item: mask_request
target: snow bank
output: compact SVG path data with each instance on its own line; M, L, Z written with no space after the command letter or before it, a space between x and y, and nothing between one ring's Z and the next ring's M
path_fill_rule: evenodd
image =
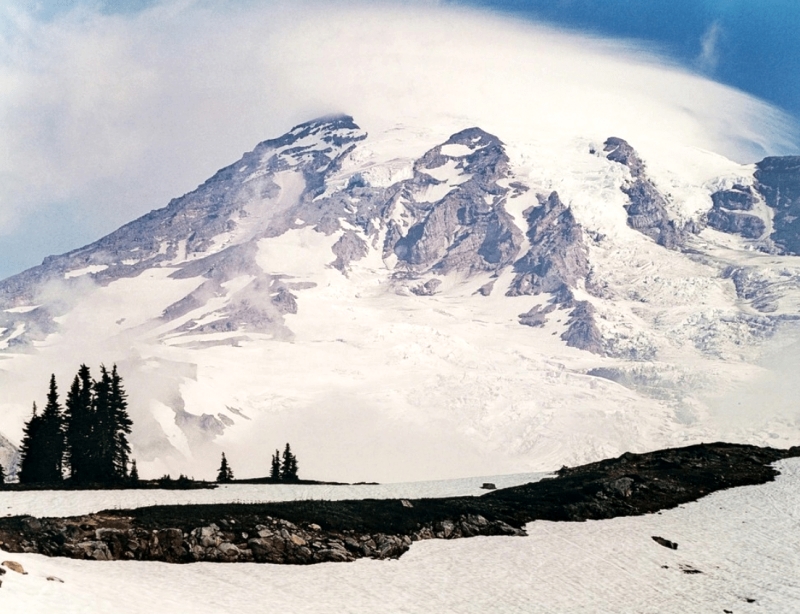
M655 515L578 523L535 522L528 525L529 537L481 537L451 541L430 540L416 544L398 561L360 560L351 564L323 564L306 567L248 564L208 564L176 565L130 562L92 562L0 553L23 564L29 573L24 576L9 571L3 578L0 603L3 612L27 612L146 614L165 612L201 614L236 611L243 614L270 611L329 613L354 612L472 612L625 613L748 612L785 613L795 611L800 599L800 581L796 573L800 559L800 459L778 462L782 475L773 483L719 492L693 503ZM677 551L665 548L650 539L655 534L679 543ZM46 581L47 575L64 581Z

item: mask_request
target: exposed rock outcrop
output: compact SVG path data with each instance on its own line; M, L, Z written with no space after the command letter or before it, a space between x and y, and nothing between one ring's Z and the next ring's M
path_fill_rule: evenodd
M782 253L790 255L800 255L800 156L786 156L784 157L767 157L756 165L755 177L757 182L755 187L764 198L767 204L774 212L772 224L773 228L770 238L774 244Z
M366 242L353 231L349 230L342 234L342 235L332 247L332 250L337 259L331 265L344 273L348 268L350 263L364 258L368 253L368 246Z
M582 228L576 221L570 209L564 205L555 191L546 198L540 197L540 206L529 209L524 213L528 228L527 234L530 244L530 248L527 253L514 263L515 278L506 294L510 296L535 295L542 293L554 293L566 288L575 288L579 281L585 279L589 271L588 252L584 243Z
M645 165L634 149L623 138L611 137L603 143L607 159L628 166L632 180L622 188L631 203L626 206L629 226L650 237L659 244L669 249L678 249L684 245L686 236L685 230L677 225L675 221L670 219L666 208L667 202L665 198L658 190L646 173Z
M759 216L742 212L752 211L758 200L750 187L736 185L729 190L723 190L712 194L713 208L708 212L706 221L709 227L726 233L737 234L749 239L757 239L763 236L766 230L766 224Z
M561 336L568 346L588 351L601 355L606 355L603 337L595 321L596 311L593 305L587 301L575 301L567 325L567 329Z
M482 535L525 535L524 530L514 528L499 520L490 521L478 514L464 514L457 519L426 524L410 534L367 533L349 530L338 531L324 530L313 522L301 527L286 520L266 516L257 524L248 527L231 517L186 531L176 527L151 530L132 526L129 519L98 514L64 519L37 519L22 516L17 524L22 530L12 537L0 531L4 540L3 547L11 552L30 552L96 561L129 560L165 561L170 563L207 562L249 562L302 565L326 562L349 562L361 558L387 559L399 557L408 550L413 541L424 539L452 539ZM2 563L11 569L11 562Z
M510 215L505 211L504 204L509 189L499 186L498 181L509 177L508 158L501 140L477 128L471 128L455 134L445 143L430 150L414 164L414 177L403 184L404 198L396 203L411 221L406 232L396 222L387 234L387 247L412 271L446 273L453 271L471 273L500 270L511 263L519 250L522 238ZM438 194L439 186L447 192L439 198L429 196Z

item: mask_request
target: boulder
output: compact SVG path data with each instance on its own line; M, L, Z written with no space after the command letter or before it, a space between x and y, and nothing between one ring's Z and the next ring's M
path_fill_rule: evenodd
M220 560L230 560L230 561L238 559L240 555L240 549L236 546L228 542L223 542L216 547L217 553L218 554L217 558Z
M83 554L82 558L94 560L101 560L105 561L109 560L113 560L113 556L106 543L102 541L93 540L80 542L76 546L76 551Z
M666 539L659 536L652 536L652 539L657 543L665 547L673 550L677 550L679 544Z
M23 575L28 575L21 564L17 562L13 561L3 561L2 566L7 568L10 570Z
M631 496L632 492L632 488L634 481L632 478L626 477L616 479L607 482L603 485L606 491L612 494L626 498Z

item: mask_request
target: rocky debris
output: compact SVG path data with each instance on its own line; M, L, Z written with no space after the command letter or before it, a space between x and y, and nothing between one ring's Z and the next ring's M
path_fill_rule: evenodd
M683 564L679 566L682 572L686 574L702 574L703 572L689 565Z
M623 138L611 137L604 142L604 151L608 160L622 164L630 170L631 180L621 188L629 198L630 204L626 206L629 226L650 237L659 244L669 249L679 249L685 244L687 230L678 226L675 221L670 219L667 210L667 200L658 190L646 173L645 165L634 149Z
M421 284L410 288L410 291L414 294L420 296L433 296L436 292L442 282L440 279L431 279Z
M28 575L21 564L17 562L8 560L2 562L2 566L10 570L23 575Z
M633 478L627 477L621 477L604 483L604 487L607 492L613 495L624 497L626 498L631 496L632 492L632 487L634 482Z
M775 246L781 253L789 255L800 255L800 156L785 156L783 157L767 157L756 165L757 169L754 176L756 180L755 188L763 197L774 213L772 221L772 231L770 238Z
M735 184L730 190L723 190L712 194L712 208L706 216L706 221L709 227L726 233L737 234L749 239L757 239L762 237L766 231L766 223L756 215L742 213L746 211L752 211L758 200L752 188Z
M677 550L679 544L666 539L659 536L652 536L652 539L657 543L665 547L673 550Z
M554 293L565 287L575 288L579 280L584 280L589 272L588 253L583 238L583 229L576 221L571 211L560 199L557 192L552 192L547 198L539 196L540 206L530 208L523 213L528 227L527 236L531 246L527 253L514 263L515 276L506 296L535 295L542 293Z
M151 530L133 526L129 519L114 519L101 515L94 515L62 519L19 518L17 526L24 529L9 537L5 548L13 552L35 552L46 555L98 561L121 560L145 560L175 563L199 562L250 562L303 565L324 562L347 562L366 557L378 559L397 558L407 551L413 541L424 539L451 539L481 535L525 535L524 530L514 528L502 521L490 521L478 514L463 515L456 520L428 524L407 535L346 531L323 531L319 525L312 523L302 527L285 520L265 516L263 523L241 528L234 518L184 531L175 527ZM17 563L8 560L2 564L18 573L25 573ZM409 500L400 500L402 507L414 508ZM98 526L111 523L117 526Z

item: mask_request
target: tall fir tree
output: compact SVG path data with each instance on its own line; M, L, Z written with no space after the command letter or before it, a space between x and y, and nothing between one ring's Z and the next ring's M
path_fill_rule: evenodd
M112 368L111 377L110 406L114 427L112 460L114 473L117 479L123 479L127 476L128 468L128 460L131 452L131 448L128 439L132 429L132 423L127 410L127 394L122 385L122 379L119 375L116 364Z
M217 482L224 483L231 482L233 479L233 474L232 470L229 465L229 464L223 451L221 458L221 463L218 472L217 478Z
M92 383L93 396L92 401L93 414L92 441L94 456L91 466L91 480L98 482L111 482L114 477L114 468L113 464L115 427L111 406L111 377L105 366L100 365L100 378Z
M66 459L69 466L71 480L80 483L90 482L96 480L95 461L96 457L93 438L93 425L94 421L93 408L93 384L89 368L83 363L74 379L66 399L64 417L65 421Z
M280 452L276 449L271 461L270 478L274 481L281 481L281 467Z
M62 408L59 403L56 380L54 373L50 379L46 405L41 415L42 459L42 477L44 482L55 483L63 480L63 459L65 450Z
M298 465L296 457L292 452L289 443L287 443L284 450L283 455L281 471L281 480L285 482L294 482L298 480Z
M0 487L2 487L5 483L6 476L5 475L5 471L1 463L0 466Z
M138 471L135 459L131 461L131 466L129 478L129 481L133 483L138 483L139 477Z
M23 429L23 438L20 448L21 462L20 460L19 481L23 484L43 483L46 472L44 463L46 456L43 448L42 427L43 423L42 418L37 412L37 407L34 401L31 419L25 425Z

